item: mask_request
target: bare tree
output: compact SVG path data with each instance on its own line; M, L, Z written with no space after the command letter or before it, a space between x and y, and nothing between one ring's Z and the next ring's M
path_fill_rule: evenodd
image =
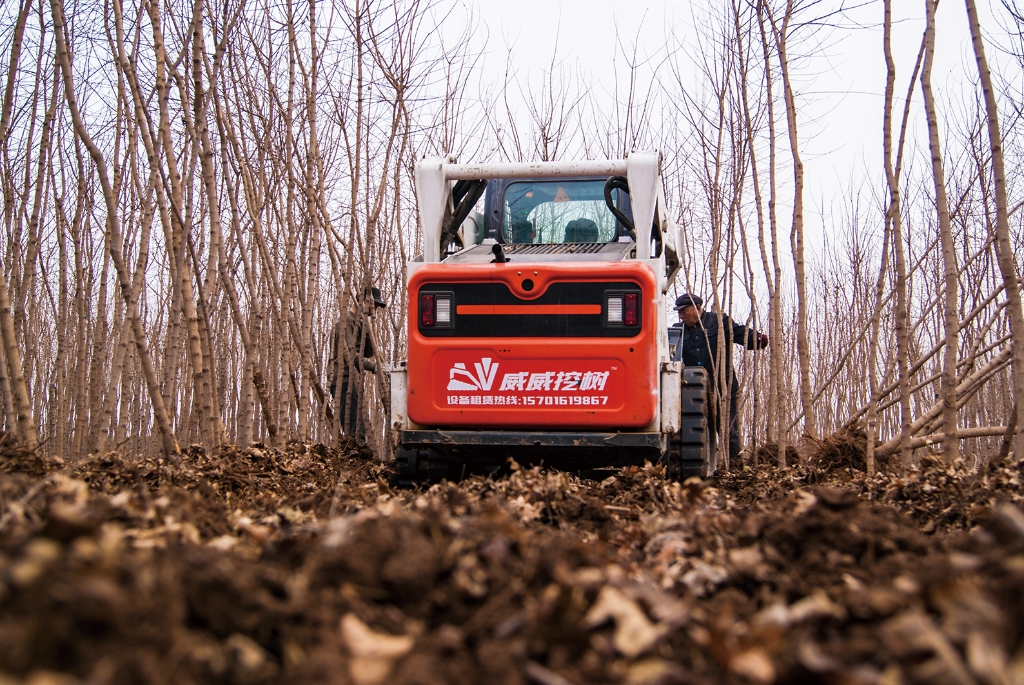
M936 206L944 272L945 301L944 308L945 344L942 381L943 425L945 434L944 453L947 461L952 462L959 454L959 442L957 438L957 420L956 373L958 345L958 290L956 256L945 184L945 176L939 135L937 113L931 86L931 73L935 49L935 13L937 2L933 0L925 0L926 16L925 55L921 75L921 82L928 129L929 147L931 154Z
M804 433L813 438L817 433L812 397L810 371L810 354L807 325L807 303L804 246L804 226L803 209L804 175L799 146L796 103L790 76L790 70L787 48L795 5L794 0L787 0L781 21L777 20L767 3L760 5L767 13L778 58L786 111L788 136L793 164L794 190L791 236L797 295L797 347L800 376L799 388L804 421Z
M1024 318L1014 249L1011 244L1009 226L1009 207L1003 149L1003 138L1000 128L999 113L990 71L987 61L975 0L965 0L973 47L984 98L989 141L991 150L995 192L996 222L996 251L1000 270L1007 298L1007 308L1012 336L1013 362L1013 391L1015 403L1014 416L1024 397ZM1019 422L1015 439L1014 451L1018 457L1024 454L1024 422ZM946 428L946 435L956 437Z
M909 428L912 420L909 372L909 348L907 275L900 183L903 149L913 88L924 53L924 38L917 58L906 99L895 162L893 156L892 129L893 125L892 112L895 87L896 69L891 46L891 0L884 0L884 29L883 44L887 69L883 130L883 160L888 188L889 202L884 216L892 230L893 253L895 257L896 281L895 327L901 425L901 460L905 468L910 465ZM869 437L873 448L874 435L873 431Z
M15 426L17 434L28 449L36 449L38 438L16 333L9 286L6 277L0 274L0 334L3 344L3 350L15 413ZM21 0L15 27L0 119L0 149L7 158L10 126L14 100L15 83L18 71L22 42L31 4L29 0ZM2 182L5 187L4 218L5 225L11 225L13 208L11 201L12 195L11 191L14 181L5 170Z

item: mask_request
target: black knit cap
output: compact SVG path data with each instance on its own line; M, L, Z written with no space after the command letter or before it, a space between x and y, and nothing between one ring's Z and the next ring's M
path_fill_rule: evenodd
M674 309L680 311L686 307L692 305L701 308L703 304L703 301L701 297L688 293L684 293L677 298Z

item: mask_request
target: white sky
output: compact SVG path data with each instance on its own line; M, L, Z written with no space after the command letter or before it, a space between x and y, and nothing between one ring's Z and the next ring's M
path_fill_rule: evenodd
M831 234L849 219L850 196L859 195L860 212L880 234L880 195L884 190L881 124L886 71L882 49L882 1L875 0L835 21L841 26L817 32L818 46L794 46L806 58L791 66L797 94L802 158L805 166L805 220L807 256L813 263ZM476 35L485 54L480 69L482 90L502 84L507 64L512 64L521 83L540 81L555 55L568 71L580 68L600 94L614 91L614 63L623 69L623 56L616 35L628 51L639 41L641 54L664 56L667 45L681 46L680 65L692 64L699 58L698 37L709 6L718 7L719 0L522 0L515 1L467 0L466 8L482 23ZM973 92L968 79L976 80L976 69L963 0L942 0L937 13L937 52L931 79L941 113L963 107L964 95ZM893 48L897 71L895 117L900 117L924 27L924 0L894 0ZM994 44L1007 42L1005 30L993 17L1006 15L998 0L977 0L986 36L986 53L993 70L1010 79L1019 93L1022 82L1020 67ZM918 150L928 150L919 82L914 85L907 153L916 140ZM778 218L784 227L790 220L792 190L783 177L779 192ZM778 108L780 165L789 163L783 110ZM699 97L700 78L683 74L684 86ZM675 79L669 68L662 68L662 77ZM846 0L846 4L859 5L866 0ZM947 121L940 121L940 130L945 133ZM825 0L835 6L843 0ZM792 173L782 167L781 176Z
M470 7L484 25L480 33L487 46L483 66L484 81L501 82L509 52L520 79L539 78L556 54L568 66L580 65L598 87L611 91L613 60L617 51L616 31L628 49L639 34L642 52L656 53L667 45L669 33L690 52L696 49L697 26L708 5L704 0L543 0L479 1ZM846 26L832 31L808 60L796 66L800 118L799 124L806 178L808 219L824 204L840 199L853 180L880 174L882 105L886 70L882 53L882 2L877 0L839 20ZM958 100L966 74L975 68L963 0L943 0L937 14L937 54L932 79L938 100ZM894 0L894 44L898 78L896 92L902 100L917 53L924 24L924 0ZM978 0L988 36L1002 40L1003 31L992 17L999 0ZM920 87L916 87L913 114L921 114ZM990 41L987 46L990 63L1000 58ZM912 129L921 135L923 124Z

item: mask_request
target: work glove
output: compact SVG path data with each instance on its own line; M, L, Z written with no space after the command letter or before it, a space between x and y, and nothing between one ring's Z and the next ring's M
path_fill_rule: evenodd
M362 361L362 366L364 371L367 371L372 373L376 373L376 365L375 361L368 359L364 358Z
M769 337L765 334L761 333L757 335L757 342L758 348L767 348L769 344Z

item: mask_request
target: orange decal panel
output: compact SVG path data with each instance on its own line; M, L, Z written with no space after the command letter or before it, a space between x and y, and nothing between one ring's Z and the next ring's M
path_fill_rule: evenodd
M648 266L634 262L580 264L450 265L439 264L419 267L410 278L408 288L408 410L411 421L426 427L609 429L637 429L650 425L657 413L656 279ZM541 296L552 282L635 283L643 294L642 323L635 336L620 337L459 337L457 321L449 336L423 336L418 327L417 300L420 289L431 284L504 282L522 303L513 305L454 305L453 309L460 317L480 314L509 316L509 326L515 326L520 314L571 314L602 315L602 305L566 302L555 305L531 305L529 301ZM534 285L527 290L521 286L527 272ZM539 307L553 307L557 310L530 310Z

